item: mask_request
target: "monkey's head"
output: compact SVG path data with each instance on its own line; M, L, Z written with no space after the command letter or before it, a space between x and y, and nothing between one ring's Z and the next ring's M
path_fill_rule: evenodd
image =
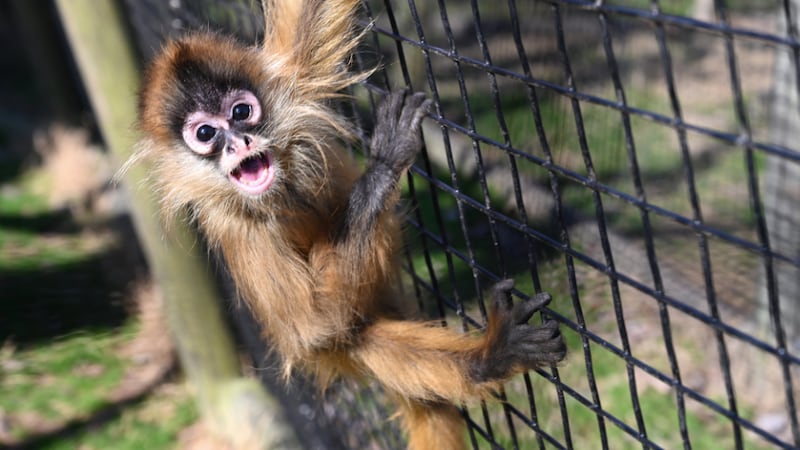
M330 108L328 101L340 86L334 85L322 90L315 82L320 78L308 77L285 55L271 52L266 48L245 46L231 38L211 33L194 33L167 44L148 69L140 99L140 127L146 137L142 145L146 157L155 163L155 181L166 212L174 212L190 204L196 208L211 204L227 208L226 212L265 213L284 209L289 205L302 206L323 189L326 183L331 141L348 133L347 126Z
M346 87L365 78L369 74L349 72L346 63L360 39L354 25L360 0L264 1L266 38L261 46L248 46L232 38L209 32L196 32L167 43L151 63L145 77L140 99L140 128L144 135L134 160L145 159L153 162L153 179L167 219L191 204L195 212L214 207L217 216L243 214L248 216L279 215L304 207L311 208L325 201L321 195L330 184L330 171L337 157L333 143L351 134L349 126L332 108L331 101Z
M275 182L278 170L275 152L277 140L269 124L273 120L275 104L266 101L268 90L279 86L272 86L262 64L262 55L253 49L239 44L231 39L212 34L193 34L167 44L149 68L141 95L140 116L142 130L154 143L160 154L154 155L159 165L167 164L173 182L188 183L195 187L202 185L214 186L218 192L234 193L256 198L266 194Z

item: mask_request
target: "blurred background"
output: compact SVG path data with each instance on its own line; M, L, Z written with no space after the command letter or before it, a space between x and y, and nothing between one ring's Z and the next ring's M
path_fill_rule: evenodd
M466 437L474 448L797 448L800 444L797 408L800 335L800 145L798 1L686 0L401 2L365 0L362 24L371 26L353 68L383 67L339 107L369 134L373 107L386 89L406 84L429 95L436 107L424 125L426 148L403 188L409 214L402 267L403 285L428 317L468 332L485 324L484 291L499 277L514 277L520 297L547 290L555 297L546 316L560 322L571 353L566 364L515 378L498 396L504 401L465 405ZM159 232L141 233L158 220L143 205L148 194L135 177L121 186L111 180L135 139L136 76L165 38L195 28L222 29L254 43L263 31L259 1L251 0L6 1L0 3L0 310L0 447L70 449L247 448L224 425L207 373L225 373L224 379L258 380L272 398L239 408L240 434L264 424L243 419L242 409L272 407L276 421L288 423L287 439L304 448L404 448L403 438L378 387L344 382L321 394L300 377L281 387L253 320L238 307L224 271L193 236L178 247L210 282L210 304L199 297L179 300L169 292L188 292L189 286L163 286L180 269L165 265L153 249L169 245ZM208 338L232 358L221 362L209 354L187 368L187 353ZM175 315L224 324L221 338L202 325L199 335L180 328ZM81 36L111 48L117 34L127 50L92 56ZM118 54L127 53L132 81L119 75ZM84 4L94 6L94 22L75 21ZM103 74L117 81L119 93L99 85Z

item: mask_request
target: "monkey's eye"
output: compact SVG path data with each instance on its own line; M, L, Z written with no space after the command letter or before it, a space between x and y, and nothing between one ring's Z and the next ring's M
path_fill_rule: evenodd
M198 141L203 142L209 142L216 134L216 129L209 125L202 125L197 129L196 133L196 137Z
M247 120L251 116L252 110L251 106L245 103L239 103L234 106L232 110L232 119L238 121Z

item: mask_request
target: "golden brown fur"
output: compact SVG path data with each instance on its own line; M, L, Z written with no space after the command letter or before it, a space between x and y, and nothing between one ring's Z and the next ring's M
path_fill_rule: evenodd
M353 24L359 0L265 0L266 37L262 48L246 47L230 38L211 33L196 33L167 44L149 69L141 96L141 128L144 134L138 157L154 161L153 184L168 222L188 210L213 247L221 251L241 297L263 326L264 334L282 358L286 374L298 366L316 375L322 385L339 375L376 377L400 405L403 421L410 434L411 449L454 449L463 447L460 415L452 404L474 396L485 396L514 371L556 361L564 355L554 343L553 330L544 330L551 355L525 364L508 362L513 369L496 371L485 368L497 350L501 356L513 338L511 312L495 312L488 337L467 336L429 324L404 319L406 307L394 287L395 259L400 241L400 219L395 215L396 187L384 183L377 186L391 188L375 218L349 210L362 173L335 143L351 134L347 124L332 111L328 101L349 85L366 77L348 72L346 64L359 39ZM242 83L256 94L268 118L257 132L269 142L276 180L266 193L257 197L242 195L219 170L213 158L201 158L184 148L174 122L187 114L176 99L187 97L186 68L208 75L206 88L212 91L218 81ZM359 236L343 235L343 223L358 230Z

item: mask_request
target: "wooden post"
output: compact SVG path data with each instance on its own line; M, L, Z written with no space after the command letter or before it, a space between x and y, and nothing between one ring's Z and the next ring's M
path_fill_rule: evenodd
M771 248L791 257L800 254L800 178L800 163L775 155L767 155L764 176L764 206ZM794 150L798 148L797 134L800 127L800 98L797 86L798 74L789 48L777 53L775 64L774 83L769 115L770 121L769 130L770 141ZM790 347L796 351L800 348L800 268L788 262L775 260L773 268L779 296L781 321ZM761 301L766 312L769 299L766 290L766 274L762 274L762 286ZM795 21L800 10L800 0L791 0ZM787 25L784 20L780 20L781 25L779 33L785 35ZM769 327L769 319L764 313L763 324Z
M300 447L293 428L286 423L278 405L255 380L242 377L233 340L220 311L218 288L206 264L207 256L197 244L197 239L187 227L171 230L168 238L164 238L155 203L146 189L139 187L130 189L133 220L152 272L164 294L168 322L175 341L183 368L196 393L201 412L213 431L233 447L247 449L270 448L292 449ZM127 160L136 141L133 126L136 116L136 94L140 80L140 69L116 0L56 0L57 8L84 83L102 135L112 155L119 161ZM126 174L128 186L138 187L146 177L147 168L140 164Z

